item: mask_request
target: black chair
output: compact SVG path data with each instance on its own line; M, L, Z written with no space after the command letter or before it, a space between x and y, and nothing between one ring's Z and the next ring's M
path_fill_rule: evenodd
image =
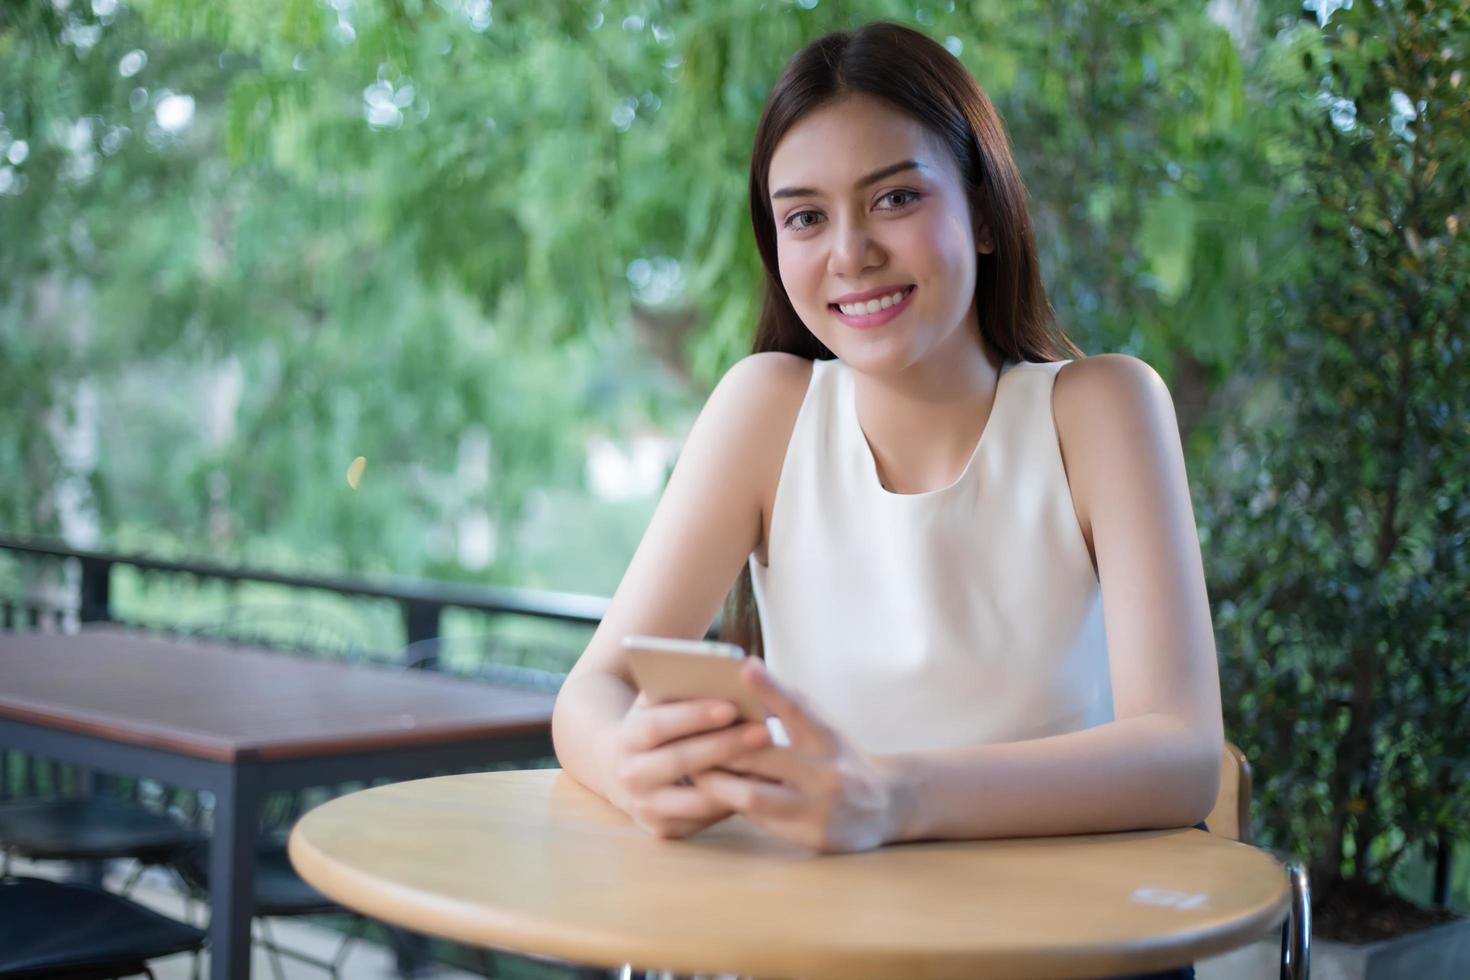
M284 969L280 958L284 956L321 968L335 978L339 975L351 941L359 935L367 921L353 914L353 923L330 962L277 943L270 931L269 919L351 914L340 905L322 895L303 880L291 865L283 843L266 841L257 851L254 885L254 919L260 923L261 935L256 941L268 953L275 976L284 979ZM189 897L207 903L209 890L209 868L207 848L199 848L186 852L175 860L172 866Z
M189 951L194 954L194 976L199 976L199 953L207 936L202 930L180 923L129 900L89 885L57 882L29 877L0 878L0 978L7 980L40 980L44 978L86 980L143 975L152 976L147 960Z
M100 796L54 799L25 799L0 803L0 876L8 873L12 855L31 859L97 863L117 859L133 859L139 863L123 890L125 895L146 865L165 864L184 851L205 842L203 835L171 818L133 802Z

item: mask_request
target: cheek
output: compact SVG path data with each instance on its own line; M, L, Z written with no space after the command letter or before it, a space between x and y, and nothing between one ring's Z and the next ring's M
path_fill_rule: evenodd
M943 282L950 302L945 304L968 303L973 293L976 258L967 227L958 219L947 217L916 228L906 246L909 255L913 257L915 274ZM938 300L937 296L931 293L931 301Z
M824 268L813 248L802 248L800 242L778 242L778 267L782 283L793 306L800 312L820 303Z
M818 248L803 248L801 242L778 243L777 256L781 281L793 308L805 327L822 343L831 346L834 340L831 333L833 326L826 317L825 291L828 287L825 258Z

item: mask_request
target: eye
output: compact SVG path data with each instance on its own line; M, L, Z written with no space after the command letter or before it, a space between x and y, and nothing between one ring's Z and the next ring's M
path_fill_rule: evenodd
M880 203L896 197L907 198L885 210L898 210L908 206L918 200L921 196L916 192L905 189L901 189L888 192L879 199Z
M798 220L805 217L819 218L818 212L807 210L794 212L786 218L783 223L784 227L790 228L794 230L801 230L812 227L816 222L808 223L802 223Z

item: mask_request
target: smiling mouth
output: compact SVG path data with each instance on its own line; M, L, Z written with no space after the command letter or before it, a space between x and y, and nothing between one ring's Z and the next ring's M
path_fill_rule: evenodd
M916 287L910 285L889 295L851 304L840 304L834 303L828 304L829 308L851 317L857 317L866 316L881 312L901 303L909 297Z

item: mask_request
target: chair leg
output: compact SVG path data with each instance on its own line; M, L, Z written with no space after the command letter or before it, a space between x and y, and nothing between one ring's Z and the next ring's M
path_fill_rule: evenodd
M173 880L179 889L184 905L184 919L187 924L194 925L194 901L195 893L188 881L176 866L170 864L165 866L172 874ZM201 918L201 927L207 925ZM207 909L207 904L202 907Z
M1287 867L1291 893L1291 905L1287 922L1283 925L1280 976L1281 980L1309 980L1310 970L1311 919L1310 890L1306 869L1300 862L1292 861Z
M268 920L263 917L258 920L262 932L261 945L267 950L271 963L273 972L277 980L286 980L284 968L281 958L280 950L271 933L268 926Z
M335 980L339 977L339 972L346 958L350 943L367 924L367 920L355 916L353 926L340 944L335 957L329 961L280 943L275 938L265 917L260 917L254 920L259 926L251 941L267 951L277 980L284 980L284 957L324 970Z
M353 916L352 925L343 939L336 955L331 962L329 969L333 980L338 980L341 969L349 952L350 944L359 936L366 926L367 920L360 916Z
M137 883L145 869L143 862L139 861L132 872L122 885L119 894L124 897L128 896Z

